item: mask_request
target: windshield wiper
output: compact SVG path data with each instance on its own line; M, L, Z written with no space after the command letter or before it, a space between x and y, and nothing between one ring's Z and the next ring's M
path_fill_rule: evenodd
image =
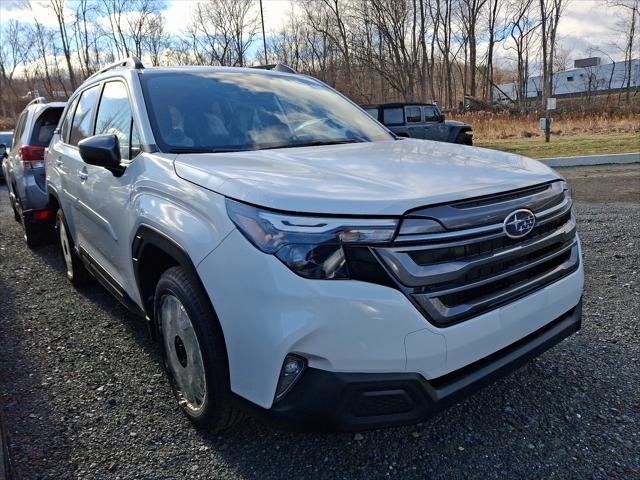
M229 147L211 148L183 147L177 147L169 150L168 153L180 154L191 153L224 153L246 151L255 150L250 148Z
M306 147L315 146L336 145L341 144L362 143L368 141L363 139L345 139L341 140L317 140L306 142L297 142L272 146L267 146L258 148L258 150L278 149L283 148L287 148Z

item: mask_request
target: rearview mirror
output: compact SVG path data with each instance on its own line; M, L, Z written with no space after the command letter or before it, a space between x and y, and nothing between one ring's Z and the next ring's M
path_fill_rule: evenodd
M103 167L110 171L116 176L121 176L125 169L121 164L121 157L119 143L117 136L112 134L102 134L86 138L80 141L78 145L81 157L84 162L88 164Z

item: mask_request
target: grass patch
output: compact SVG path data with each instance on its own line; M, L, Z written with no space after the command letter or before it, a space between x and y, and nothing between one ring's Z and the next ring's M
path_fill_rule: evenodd
M633 132L624 133L596 134L587 134L567 136L552 136L550 143L545 143L542 137L498 140L474 141L475 146L509 152L535 158L541 158L570 156L636 152L640 151L640 134Z

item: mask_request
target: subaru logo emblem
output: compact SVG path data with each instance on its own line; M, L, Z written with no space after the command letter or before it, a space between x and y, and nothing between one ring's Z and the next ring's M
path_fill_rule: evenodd
M534 213L527 209L519 209L509 214L504 221L503 228L506 235L511 238L520 238L525 236L534 228L536 221Z

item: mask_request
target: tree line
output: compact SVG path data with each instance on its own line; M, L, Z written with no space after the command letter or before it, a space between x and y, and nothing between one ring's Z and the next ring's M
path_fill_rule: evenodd
M281 20L281 27L262 36L259 0L204 0L193 4L186 27L177 33L167 28L166 4L159 0L46 0L43 4L53 22L44 23L34 13L34 4L25 0L25 21L12 20L2 23L0 49L1 116L14 115L20 101L36 92L51 98L68 96L83 80L101 67L119 58L135 55L149 65L206 65L243 66L259 63L286 63L298 71L312 75L339 89L358 102L373 103L384 101L436 101L446 108L454 108L467 99L490 100L492 90L501 82L516 82L514 104L527 103L527 81L531 75L543 72L543 97L553 93L552 72L566 68L569 54L559 44L558 27L569 3L577 0L299 0L291 2L290 12ZM638 0L601 0L620 20L620 52L629 60L637 45ZM270 14L265 2L264 16Z

